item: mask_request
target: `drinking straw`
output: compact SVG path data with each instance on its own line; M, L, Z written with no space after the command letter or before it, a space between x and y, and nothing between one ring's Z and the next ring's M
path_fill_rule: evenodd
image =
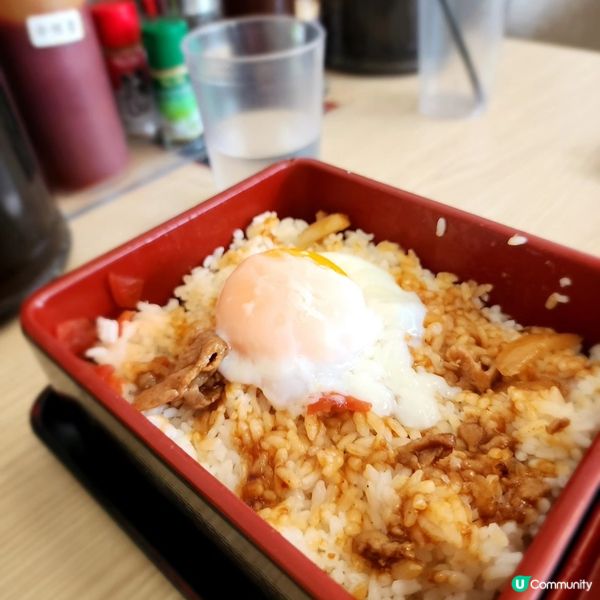
M479 103L483 103L484 96L481 84L472 59L457 21L447 1L448 0L438 0L453 38L457 46L464 65L466 70L477 101Z

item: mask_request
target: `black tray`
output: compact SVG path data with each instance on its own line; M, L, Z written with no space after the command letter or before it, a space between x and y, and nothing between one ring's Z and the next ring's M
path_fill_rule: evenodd
M190 520L179 506L164 494L111 436L77 404L56 393L47 387L37 398L31 411L31 422L34 432L124 530L185 597L191 599L234 598L243 595L244 599L265 598L264 594L231 557L227 555Z

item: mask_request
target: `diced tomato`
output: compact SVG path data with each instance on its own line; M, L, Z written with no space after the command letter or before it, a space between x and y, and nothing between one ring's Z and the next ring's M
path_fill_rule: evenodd
M119 308L132 309L136 307L137 303L141 300L144 283L142 279L136 277L124 275L120 275L113 272L108 272L108 280L109 286L113 299Z
M123 334L123 324L132 320L136 313L135 311L129 310L125 310L119 315L117 319L119 327L119 335Z
M68 347L70 351L79 356L82 356L84 352L94 344L97 339L97 335L95 323L89 318L82 317L80 318L68 319L58 324L56 328L56 336L60 342L64 343Z
M120 378L115 374L114 367L108 364L102 364L98 365L94 365L94 369L97 375L102 379L115 391L119 394L123 393L122 392L122 382Z
M362 401L354 397L335 393L329 393L321 396L318 400L307 407L307 414L326 413L338 413L347 410L353 412L368 412L371 408L371 403Z

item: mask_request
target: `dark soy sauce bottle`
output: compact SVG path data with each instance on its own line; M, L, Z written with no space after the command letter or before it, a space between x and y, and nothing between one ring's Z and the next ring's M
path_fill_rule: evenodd
M0 70L0 322L16 312L24 296L62 271L69 248L70 238L64 219L49 194L43 180L35 157L11 98L3 75Z

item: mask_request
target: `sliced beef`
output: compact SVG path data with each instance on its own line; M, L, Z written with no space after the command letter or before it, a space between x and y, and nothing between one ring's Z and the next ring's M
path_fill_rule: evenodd
M499 374L495 366L489 368L485 371L482 366L466 349L457 346L453 346L447 350L446 358L454 365L459 378L459 385L464 389L483 393L492 387Z
M397 451L397 460L403 464L413 469L423 468L433 464L449 455L455 449L456 441L454 434L444 433L430 433L417 440L414 440L400 447Z
M144 375L144 388L135 398L133 404L140 411L148 410L165 404L184 405L194 409L202 409L214 403L220 396L223 385L223 380L217 370L228 349L226 343L211 330L201 330L193 333L175 361L171 372L152 385L154 375Z
M400 560L405 558L414 559L414 543L400 539L395 539L384 533L378 530L368 530L360 533L353 540L353 550L367 560L374 566L381 568L386 568Z

